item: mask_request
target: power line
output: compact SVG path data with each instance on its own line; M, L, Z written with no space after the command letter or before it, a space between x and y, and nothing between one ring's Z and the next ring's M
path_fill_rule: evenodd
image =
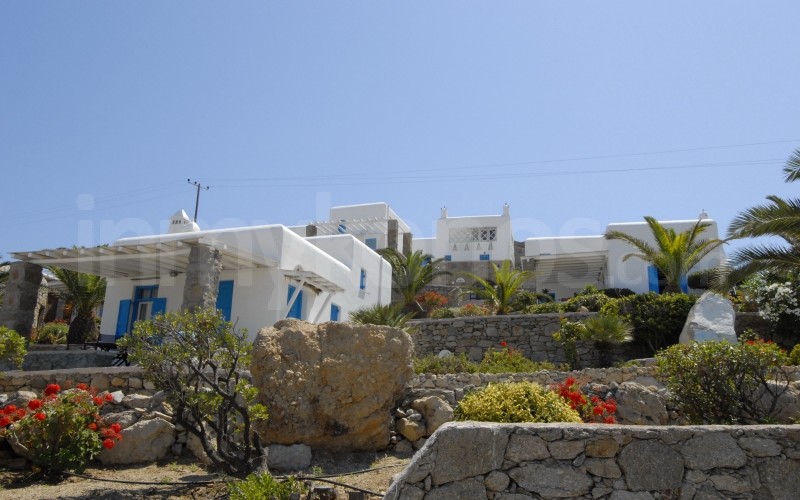
M198 213L200 189L210 190L210 186L202 186L199 182L190 180L192 179L187 179L187 182L192 185L196 187L196 199L193 222L196 222Z

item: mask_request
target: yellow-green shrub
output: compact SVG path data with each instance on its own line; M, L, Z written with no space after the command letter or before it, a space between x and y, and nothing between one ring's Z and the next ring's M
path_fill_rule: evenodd
M547 423L552 422L582 422L579 414L574 410L557 394L533 382L513 382L507 383L492 384L467 394L460 402L455 412L456 420L467 420L510 423L523 422Z

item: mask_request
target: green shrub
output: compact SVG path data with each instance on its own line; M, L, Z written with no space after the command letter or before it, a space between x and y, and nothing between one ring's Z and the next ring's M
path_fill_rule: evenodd
M0 360L7 360L20 369L27 353L26 340L17 331L4 327L0 327Z
M436 355L432 355L420 358L415 358L412 363L416 374L425 373L437 374L456 373L474 373L478 371L478 364L470 361L465 353L458 353L460 354L444 357L440 357Z
M432 310L428 316L432 319L446 319L455 317L455 313L450 309L446 307L439 307Z
M291 476L287 477L284 481L277 480L268 474L250 474L244 480L229 482L228 487L229 499L234 500L288 500L293 493L304 493L306 489L302 482Z
M523 311L530 307L538 304L549 303L553 301L552 297L545 293L526 290L521 290L514 295L511 306L512 310L517 311Z
M487 350L478 368L481 373L531 373L546 370L555 370L556 368L554 364L547 362L535 362L527 358L518 350L507 346L506 342L501 342L501 346L500 350L492 349Z
M607 367L611 365L611 350L614 344L626 343L633 340L632 333L633 328L629 322L625 319L615 315L603 314L600 314L586 318L582 322L584 326L582 340L593 342L599 355L599 361L600 367Z
M789 359L778 346L770 342L748 340L742 343L732 344L725 342L695 342L688 344L676 344L656 354L658 370L666 379L666 383L674 402L694 424L746 424L770 422L778 401L788 386L788 376L782 367Z
M626 318L632 324L634 329L633 334L635 341L648 350L648 354L652 354L665 347L677 343L689 311L696 301L697 297L684 294L660 294L650 293L631 296L607 303L600 309L602 314L618 315Z
M800 344L796 344L793 348L790 353L788 363L794 366L800 366Z
M598 293L579 295L573 297L566 302L564 307L567 312L579 312L583 306L591 312L598 312L606 304L610 301L615 300L602 293L598 292Z
M136 322L133 332L119 341L120 347L128 350L131 360L140 365L146 378L154 383L155 388L164 392L174 409L173 420L199 439L209 459L228 474L241 477L266 466L266 453L253 426L254 421L268 418L267 409L256 401L258 390L250 382L244 371L249 369L253 345L247 338L247 330L235 330L232 323L225 321L220 310L206 309L159 314L151 320Z
M585 334L585 327L582 322L572 322L562 317L560 324L560 329L551 335L555 342L561 343L565 353L565 358L570 370L575 370L579 368L579 362L577 352L577 341L581 339Z
M607 288L599 291L611 298L620 298L635 295L635 293L633 290L626 288Z
M566 312L566 308L565 303L552 301L553 302L546 302L529 306L524 310L525 314L536 314L555 313L559 313Z
M69 326L66 322L58 321L45 323L37 332L35 342L38 344L66 344Z
M376 304L375 305L358 309L350 313L350 322L357 324L368 324L388 326L404 330L410 333L415 329L406 323L415 316L415 313L403 313L401 304L386 305Z
M580 415L574 410L557 394L535 383L529 382L514 382L493 384L469 393L460 401L455 411L456 420L467 420L510 423L523 422L537 422L541 423L560 422L582 422Z

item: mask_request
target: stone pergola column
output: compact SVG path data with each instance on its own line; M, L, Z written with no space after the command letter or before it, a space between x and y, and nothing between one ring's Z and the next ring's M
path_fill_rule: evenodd
M36 315L43 268L40 265L18 261L10 264L3 302L0 312L0 325L14 330L27 339L29 339L33 327L36 321Z
M204 245L199 245L191 247L186 272L186 278L181 309L186 310L210 308L215 308L216 304L220 275L222 268L221 256L218 250L210 246Z
M306 237L310 237L317 236L318 232L317 226L313 224L307 224L305 228L305 233Z
M399 227L397 219L389 219L387 222L387 247L395 250L399 250L398 245L398 227Z
M412 243L413 237L412 233L404 233L403 236L403 243L402 248L403 246L402 253L405 254L410 254L412 251Z

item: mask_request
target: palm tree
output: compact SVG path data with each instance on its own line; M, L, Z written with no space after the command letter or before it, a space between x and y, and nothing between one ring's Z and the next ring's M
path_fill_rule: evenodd
M95 340L99 337L99 332L94 311L104 301L106 288L106 279L102 277L52 266L47 266L53 275L62 282L67 291L65 298L73 304L74 316L70 323L68 334L68 343L82 343Z
M402 298L403 310L407 312L417 312L421 310L420 306L416 303L416 296L437 277L451 274L438 267L445 259L433 259L431 255L418 250L411 253L401 253L394 249L388 248L379 252L391 264L393 286L398 292Z
M599 355L600 367L606 367L611 366L610 359L611 349L614 344L630 342L633 340L633 326L623 318L613 315L600 314L589 317L582 321L584 328L581 336L582 340L586 340L594 342Z
M783 275L800 271L800 199L785 199L774 195L766 197L770 203L749 208L737 216L730 225L728 230L729 240L750 237L778 237L787 244L760 244L738 250L731 256L731 268L724 281L718 283L717 288L728 289L755 273L766 272ZM783 169L785 182L800 181L800 148L791 155Z
M511 311L513 301L524 283L533 276L534 272L530 271L512 269L510 260L505 260L499 268L495 263L491 263L494 273L494 278L493 283L474 274L466 273L475 283L472 288L471 292L477 294L491 304L494 310L496 315L504 315Z
M383 305L377 304L372 306L359 309L350 313L350 322L357 324L368 324L390 326L409 332L413 329L405 324L414 317L414 313L404 313L399 305Z
M624 256L623 261L635 256L655 266L664 276L666 281L665 292L672 292L679 293L681 280L707 255L724 242L716 238L708 240L699 239L703 232L710 224L698 220L691 229L678 233L673 229L665 227L653 217L645 216L644 218L650 228L655 242L655 247L645 241L620 231L609 231L604 235L608 240L616 239L624 241L636 248L639 253L630 253Z

